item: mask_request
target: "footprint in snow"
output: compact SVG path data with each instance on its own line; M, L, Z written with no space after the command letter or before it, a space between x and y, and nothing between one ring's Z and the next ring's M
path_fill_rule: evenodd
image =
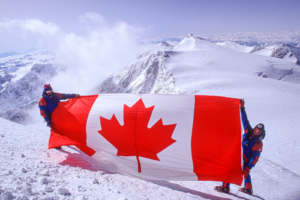
M41 178L39 181L40 184L48 184L48 182L47 178Z
M27 173L27 170L24 168L23 167L21 171L24 173Z
M72 194L69 192L70 191L65 188L59 188L58 190L58 194L60 194L65 196L69 196Z
M22 191L23 193L24 194L27 196L31 196L33 194L31 188L26 188Z
M10 200L15 199L15 196L13 196L11 191L6 191L2 193L1 194L1 200Z
M53 189L50 187L45 187L45 192L49 193L53 192Z

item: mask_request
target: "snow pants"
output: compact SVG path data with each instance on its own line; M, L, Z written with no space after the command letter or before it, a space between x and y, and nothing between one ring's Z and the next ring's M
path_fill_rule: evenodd
M252 185L250 173L249 173L247 177L245 178L244 179L244 187L248 189L252 189ZM230 187L230 183L223 182L222 186L223 185L225 187ZM246 164L244 159L244 170L247 165L247 162Z

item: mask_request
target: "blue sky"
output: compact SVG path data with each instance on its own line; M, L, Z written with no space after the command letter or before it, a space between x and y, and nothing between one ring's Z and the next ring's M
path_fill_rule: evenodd
M52 0L28 0L24 1L8 0L0 0L0 22L4 20L16 20L37 19L45 23L53 23L62 31L79 35L85 34L86 30L82 23L78 22L79 17L88 12L96 13L102 16L107 23L112 25L121 21L125 22L129 26L141 27L144 31L140 38L155 38L160 37L183 36L189 33L193 33L197 35L206 34L234 33L239 32L278 32L286 30L300 30L300 11L300 0L192 0L121 0L118 1L114 0ZM18 31L6 30L0 27L1 42L3 47L0 49L0 53L6 50L14 50L14 44L10 47L7 41L13 41ZM29 37L27 41L23 39L24 48L31 44L34 46L33 38L23 33L22 38Z

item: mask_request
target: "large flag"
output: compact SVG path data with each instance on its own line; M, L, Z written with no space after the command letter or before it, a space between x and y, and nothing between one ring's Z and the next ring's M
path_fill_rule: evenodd
M112 163L110 170L146 179L165 180L200 180L223 181L240 185L243 178L242 168L243 168L241 143L243 130L240 115L240 99L212 96L190 95L162 95L140 94L99 94L101 95L85 96L60 103L52 115L52 121L53 127L49 142L49 148L67 145L74 145L101 163L104 157Z

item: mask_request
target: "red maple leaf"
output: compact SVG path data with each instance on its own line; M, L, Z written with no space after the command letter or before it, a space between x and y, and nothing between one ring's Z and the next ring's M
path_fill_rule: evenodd
M142 157L154 160L159 160L157 154L175 142L177 141L171 138L171 137L176 126L176 124L167 125L163 125L162 118L158 121L150 128L147 127L152 113L154 108L154 106L146 108L141 98L131 108L124 104L124 124L125 125L121 126L114 114L111 119L106 119L100 116L100 122L102 130L98 131L101 135L117 149L118 149L117 156L136 156L138 164L138 172L141 173L141 166L140 162L139 157Z

